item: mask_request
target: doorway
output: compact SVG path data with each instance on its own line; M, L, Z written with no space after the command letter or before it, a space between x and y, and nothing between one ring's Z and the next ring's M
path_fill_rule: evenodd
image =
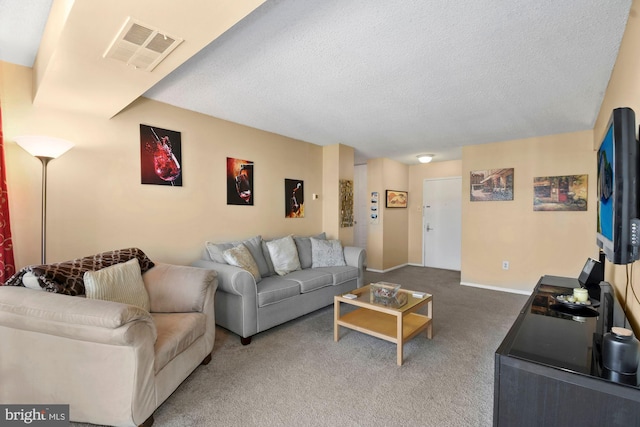
M423 186L423 265L429 267L461 271L461 215L462 193L462 177L457 177L436 179L425 179Z

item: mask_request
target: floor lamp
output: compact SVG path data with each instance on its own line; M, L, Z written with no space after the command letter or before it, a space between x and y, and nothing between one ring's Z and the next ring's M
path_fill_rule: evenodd
M72 142L57 138L45 136L37 136L23 136L15 137L15 140L18 145L42 162L42 198L41 217L42 221L41 230L41 263L46 264L46 204L47 182L47 164L52 160L60 156L73 147Z

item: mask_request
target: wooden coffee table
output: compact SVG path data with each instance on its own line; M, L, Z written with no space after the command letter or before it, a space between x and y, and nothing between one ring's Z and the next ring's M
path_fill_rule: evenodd
M413 291L400 288L399 293L406 293L406 303L397 308L375 303L370 291L370 284L350 293L356 295L357 299L348 299L342 295L334 296L334 342L339 340L339 326L355 330L397 344L397 365L403 365L403 344L425 330L427 338L432 339L432 295L426 293L423 298L413 297ZM341 303L360 307L341 316L340 309ZM415 313L426 305L426 315Z

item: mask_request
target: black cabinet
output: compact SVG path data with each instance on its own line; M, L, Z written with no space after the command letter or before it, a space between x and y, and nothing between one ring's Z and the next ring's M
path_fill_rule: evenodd
M558 303L556 296L572 294L572 288L580 286L577 279L548 276L543 276L497 351L495 357L494 409L493 426L563 426L640 426L640 389L637 375L619 375L602 368L601 351L602 336L613 326L629 327L610 285L602 281L597 289L589 289L593 308L573 307Z

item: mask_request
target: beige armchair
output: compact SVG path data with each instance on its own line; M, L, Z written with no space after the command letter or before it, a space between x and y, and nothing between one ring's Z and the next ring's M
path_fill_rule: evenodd
M4 404L69 404L71 421L120 426L152 425L153 413L195 368L210 361L215 336L214 297L217 286L216 272L209 270L184 266L158 264L142 275L150 299L150 312L131 305L52 293L15 286L0 286L0 402Z

